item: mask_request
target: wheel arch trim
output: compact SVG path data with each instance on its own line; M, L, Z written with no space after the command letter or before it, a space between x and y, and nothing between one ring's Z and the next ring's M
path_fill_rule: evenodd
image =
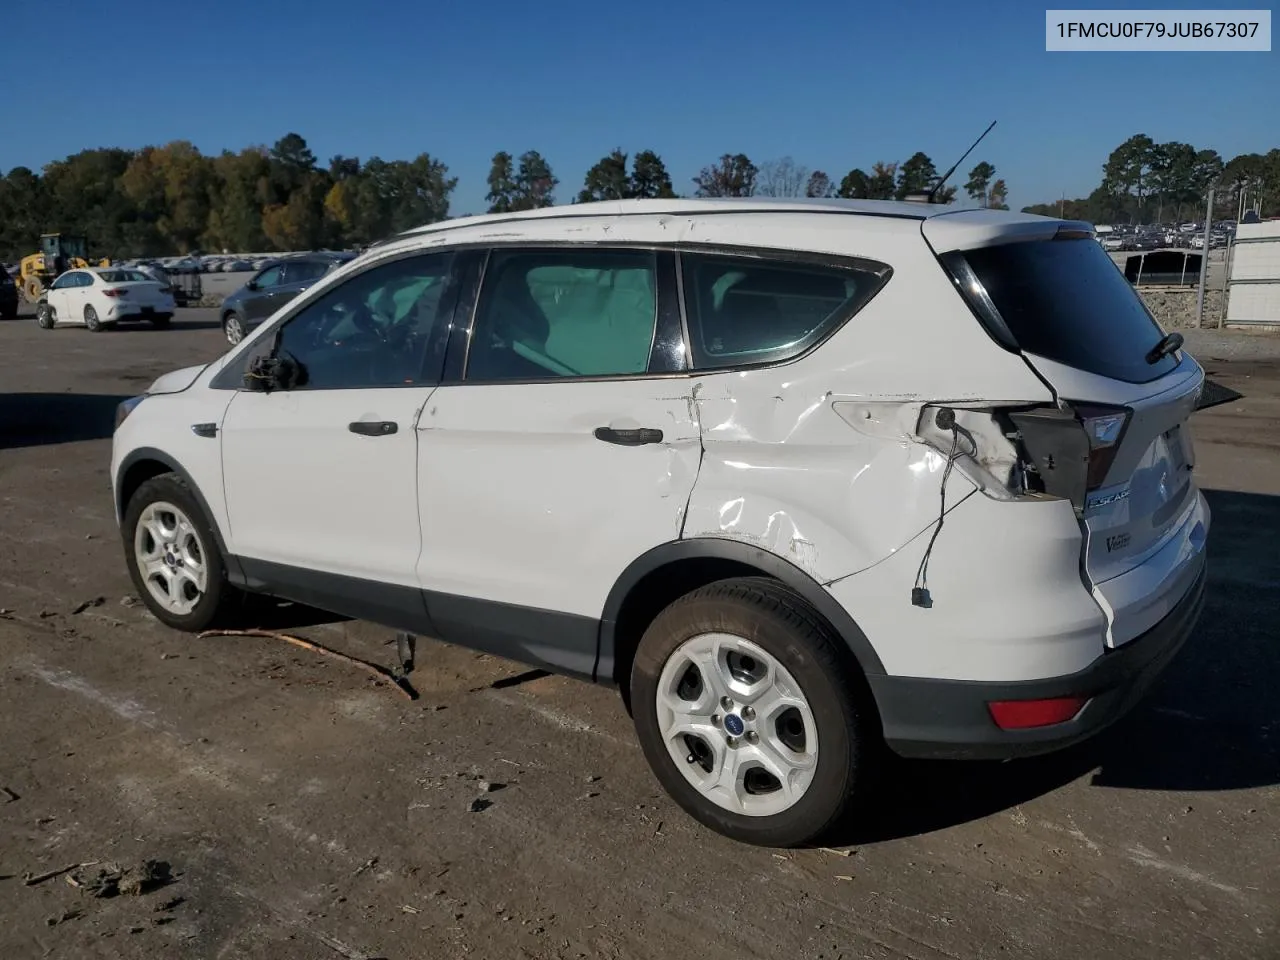
M651 549L632 562L617 579L606 600L601 618L595 672L596 682L611 683L618 655L616 638L618 619L625 603L632 592L647 576L672 563L695 559L731 561L753 567L792 590L812 606L830 625L844 643L866 676L884 675L886 671L876 651L854 619L835 598L805 571L781 557L754 545L725 538L701 537L668 542Z
M128 504L123 493L123 482L131 468L144 461L154 461L166 467L167 471L177 474L189 489L197 502L212 532L226 568L229 581L242 586L246 581L237 557L228 550L216 517L203 492L187 470L172 455L151 447L140 447L133 450L123 458L118 468L113 489L113 498L123 534L123 521Z

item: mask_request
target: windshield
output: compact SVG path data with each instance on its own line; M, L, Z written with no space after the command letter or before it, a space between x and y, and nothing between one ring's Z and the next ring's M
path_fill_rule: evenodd
M1169 355L1150 365L1145 357L1164 335L1134 289L1097 242L1086 237L1070 239L1009 243L948 256L954 276L957 256L971 269L1019 350L1088 372L1132 383L1145 383L1159 378L1177 366L1177 359ZM981 294L962 282L960 287L986 325L990 320L976 301ZM989 330L998 340L1008 341L1001 331Z

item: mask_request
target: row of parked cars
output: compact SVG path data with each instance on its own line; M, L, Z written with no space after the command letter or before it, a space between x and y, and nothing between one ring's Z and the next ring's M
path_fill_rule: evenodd
M1098 234L1098 239L1108 251L1131 251L1140 252L1164 249L1204 249L1204 224L1189 222L1188 223L1127 226L1118 226L1108 232ZM1211 228L1209 242L1210 249L1224 249L1234 235L1236 225L1234 221L1215 222Z
M148 266L159 268L170 274L214 273L223 272L245 272L261 270L279 255L239 256L211 256L189 255L180 257L146 258L122 261L122 265L131 267Z

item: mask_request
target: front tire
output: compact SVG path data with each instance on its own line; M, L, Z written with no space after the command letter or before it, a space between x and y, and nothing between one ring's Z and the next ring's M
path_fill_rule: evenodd
M125 511L122 534L130 575L139 596L156 618L171 628L195 633L229 619L238 602L237 591L227 582L225 562L209 521L187 483L176 473L167 473L145 481L131 497Z
M37 323L40 328L48 330L53 329L56 323L56 316L54 310L47 301L43 301L37 305L36 314Z
M649 763L668 793L696 820L730 838L755 845L789 847L810 843L832 829L870 789L880 736L873 706L839 640L805 601L766 577L719 581L688 594L666 608L644 633L631 671L631 698L638 737Z
M104 325L101 321L95 309L92 305L85 305L83 316L87 329L92 332L99 332L104 329Z

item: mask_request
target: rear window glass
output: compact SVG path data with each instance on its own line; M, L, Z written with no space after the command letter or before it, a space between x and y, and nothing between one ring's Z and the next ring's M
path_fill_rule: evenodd
M329 264L321 261L293 261L285 264L285 283L296 283L314 279L319 277L327 271Z
M103 282L110 283L143 282L154 282L154 278L147 275L139 271L131 270L114 270L100 273Z
M882 286L888 270L820 266L776 260L684 253L680 254L694 368L713 369L781 361L797 356L849 317Z
M1091 373L1138 384L1154 380L1178 366L1173 355L1149 365L1144 357L1164 335L1132 287L1099 244L1088 238L1006 244L964 252L964 256L1020 350Z

